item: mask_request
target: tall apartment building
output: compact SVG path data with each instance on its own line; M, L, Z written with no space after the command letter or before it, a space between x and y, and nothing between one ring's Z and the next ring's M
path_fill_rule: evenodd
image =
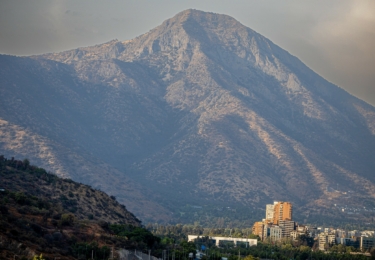
M265 221L268 222L266 223L273 222L274 212L274 206L279 202L275 201L274 200L274 204L267 204L266 207L266 216Z
M279 221L282 220L292 220L292 204L288 202L279 202L274 205L273 224L278 225Z
M266 218L261 222L255 222L252 229L253 233L259 236L263 240L269 238L274 241L278 240L284 237L287 238L291 236L291 232L295 229L295 223L292 219L292 204L288 202L282 202L274 201L274 204L266 204Z

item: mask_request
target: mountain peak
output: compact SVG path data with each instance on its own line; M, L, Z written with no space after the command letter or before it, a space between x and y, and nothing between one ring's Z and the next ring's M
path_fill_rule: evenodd
M239 23L239 22L232 17L224 14L220 14L211 12L207 12L199 10L193 9L187 9L175 15L173 18L169 19L170 20L189 21L194 20L197 22L204 24L204 23L208 24L212 24L214 25L218 23L219 22L225 22L234 24Z
M99 45L41 57L58 62L49 61L49 68L41 61L31 68L22 59L12 59L14 69L3 71L1 100L4 117L3 132L7 134L1 144L8 153L13 149L24 157L33 158L46 154L40 145L31 140L27 146L17 145L12 136L27 136L48 137L50 154L61 154L61 171L72 166L67 154L80 150L78 165L87 161L93 168L78 167L82 172L70 172L70 177L82 180L90 176L92 184L103 171L113 177L106 177L103 189L121 191L127 185L116 182L126 176L141 187L152 187L149 194L143 194L155 203L159 200L170 206L173 198L185 205L204 198L213 203L236 201L250 206L263 201L284 200L303 205L318 203L349 204L342 192L359 191L350 200L354 203L366 203L360 197L375 198L374 160L375 146L374 122L375 109L328 82L311 70L295 57L229 16L189 9L178 14L147 33L126 42L114 41ZM57 164L56 160L48 159L45 164ZM331 190L338 184L342 193ZM121 170L106 169L107 164ZM64 72L54 68L66 68ZM142 210L132 208L136 213Z
M173 25L182 26L185 30L190 36L197 37L199 33L218 33L229 30L234 30L243 29L246 27L232 17L224 14L220 14L192 9L188 9L179 13L173 17L165 21L161 26L162 27L167 26L173 24Z

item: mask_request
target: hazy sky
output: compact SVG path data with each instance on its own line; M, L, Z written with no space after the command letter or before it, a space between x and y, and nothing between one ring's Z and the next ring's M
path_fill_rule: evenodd
M36 1L20 0L0 0L0 54L27 55L55 52L102 43L113 39L124 40L131 39L150 30L181 11L191 8L229 15L261 34L299 58L308 66L328 80L340 86L363 100L375 105L375 0L311 0L307 1L293 0L189 0L110 0L106 1L94 0L40 0Z

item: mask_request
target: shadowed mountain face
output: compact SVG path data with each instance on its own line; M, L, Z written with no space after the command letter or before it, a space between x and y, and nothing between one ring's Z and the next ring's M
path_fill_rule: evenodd
M0 152L8 156L26 157L64 177L87 183L113 194L141 219L166 220L171 218L169 212L179 205L199 201L213 204L237 202L247 206L257 206L273 200L289 200L303 212L310 206L325 207L337 203L367 205L375 199L375 108L328 82L308 68L302 62L267 39L228 16L187 9L145 34L125 42L115 40L104 44L58 53L22 58L7 56L0 56L0 89L1 93L0 118Z

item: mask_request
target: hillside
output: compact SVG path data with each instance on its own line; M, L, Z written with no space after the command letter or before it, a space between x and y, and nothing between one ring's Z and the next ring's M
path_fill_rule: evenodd
M58 256L62 259L76 259L82 257L81 249L86 247L85 254L89 255L91 250L95 250L96 257L109 257L110 248L112 247L116 250L123 248L140 250L157 245L158 238L154 237L141 227L141 222L112 196L108 196L103 192L67 179L62 179L53 174L47 172L43 169L31 165L27 159L20 161L12 159L9 160L0 155L0 173L1 179L0 204L0 259L11 259L16 255L21 259L29 259L42 253L46 259L53 259ZM122 235L114 236L121 229Z
M235 205L254 210L274 200L291 201L302 220L309 222L313 216L332 218L332 204L374 208L375 188L375 159L375 108L322 78L295 57L261 35L228 16L194 10L186 10L139 37L126 41L113 40L103 44L62 52L22 58L9 56L0 56L0 134L0 152L8 156L25 157L58 174L86 184L114 195L142 220L148 222L179 222L185 213L181 209L188 205L215 208ZM368 215L354 216L367 221Z

